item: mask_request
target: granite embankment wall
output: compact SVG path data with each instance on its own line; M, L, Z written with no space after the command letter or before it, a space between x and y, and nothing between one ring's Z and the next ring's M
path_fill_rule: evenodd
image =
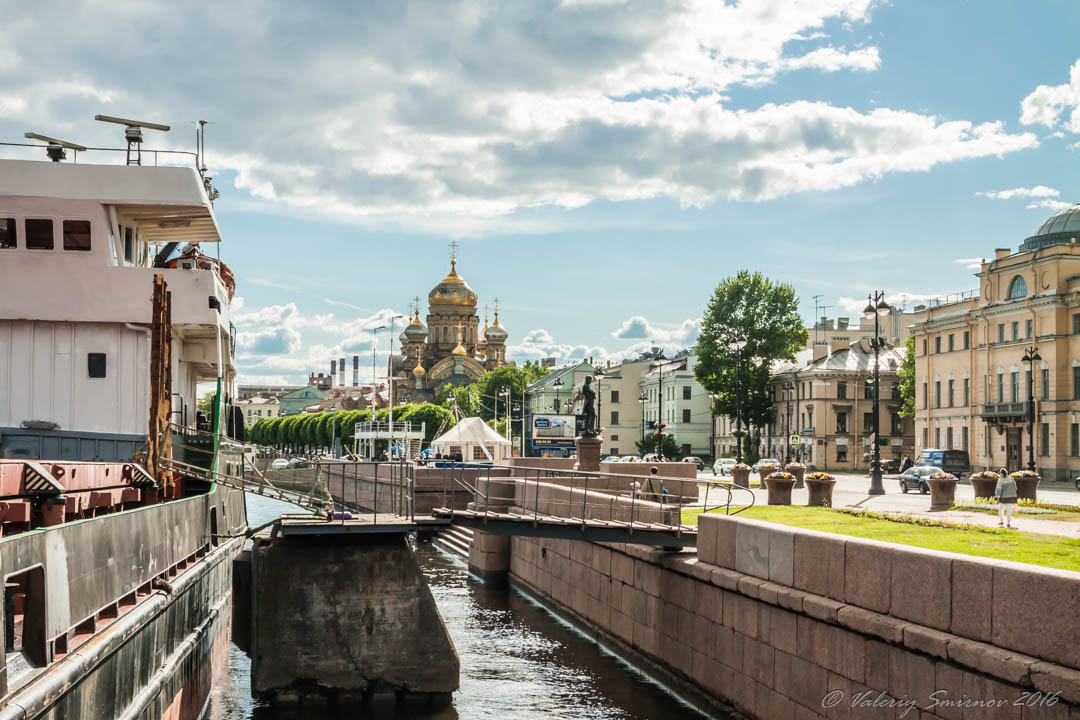
M703 516L697 552L672 553L635 545L601 545L578 541L513 538L506 549L511 577L605 637L640 654L679 681L730 703L750 716L771 720L794 718L994 718L1080 720L1080 574L898 546L723 516ZM477 543L497 549L498 539L478 533Z

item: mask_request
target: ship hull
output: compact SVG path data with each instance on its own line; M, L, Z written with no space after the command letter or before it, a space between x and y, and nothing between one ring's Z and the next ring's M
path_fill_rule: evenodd
M69 590L80 585L69 576L79 565L81 549L87 559L107 556L110 561L96 563L94 587L126 589L151 582L154 590L58 658L22 679L2 703L0 720L100 718L185 720L201 717L214 682L226 666L231 610L233 558L242 547L245 526L243 493L220 486L208 494L90 520L80 534L78 522L0 541L0 567L6 575L9 568L33 561L34 545L44 546L46 576L62 574L60 566L67 565ZM50 621L59 615L62 623L81 617L79 609L100 604L100 599L79 598L77 589L70 592L65 609L61 597L66 586L55 584L57 592L48 594ZM216 544L210 534L210 514L232 519ZM77 547L86 532L92 533L94 547Z

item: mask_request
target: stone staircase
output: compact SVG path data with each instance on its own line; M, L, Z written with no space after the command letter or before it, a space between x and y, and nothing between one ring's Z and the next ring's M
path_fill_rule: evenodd
M432 539L433 543L445 551L462 558L468 560L473 539L474 530L455 526L447 526L436 534Z

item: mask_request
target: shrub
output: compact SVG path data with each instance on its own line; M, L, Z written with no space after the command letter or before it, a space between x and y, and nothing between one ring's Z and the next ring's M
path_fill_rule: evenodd
M835 477L825 472L818 471L810 474L806 479L817 480L824 480L835 481Z

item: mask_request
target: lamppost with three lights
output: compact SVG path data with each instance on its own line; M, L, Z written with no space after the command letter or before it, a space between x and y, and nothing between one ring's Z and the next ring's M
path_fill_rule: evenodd
M560 394L561 390L564 386L561 376L556 378L552 385L556 390L555 413L561 413L560 400Z
M879 362L879 353L884 344L880 335L879 324L879 318L886 316L891 312L891 308L885 300L883 291L874 291L868 298L868 304L864 310L864 316L868 319L872 317L874 321L874 336L871 342L874 352L873 379L873 443L871 467L871 485L867 494L874 495L880 495L885 494L882 477L880 458L879 423L879 395L880 385Z
M744 431L744 425L742 417L742 397L741 374L742 351L748 343L744 334L738 333L729 341L729 347L735 351L736 365L736 376L735 380L736 390L736 419L733 433L736 437L736 463L743 463L742 438Z
M1034 455L1034 437L1033 439L1035 413L1034 404L1035 362L1043 360L1038 353L1037 347L1033 345L1025 350L1022 360L1028 372L1028 376L1030 379L1028 383L1029 395L1029 399L1027 411L1028 419L1029 441L1029 452L1028 469L1033 472L1036 470Z

